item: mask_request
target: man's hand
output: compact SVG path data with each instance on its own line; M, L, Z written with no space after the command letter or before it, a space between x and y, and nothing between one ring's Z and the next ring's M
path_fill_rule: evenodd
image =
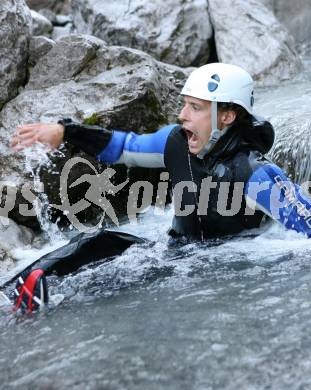
M36 143L42 143L48 145L52 149L58 148L63 141L64 135L64 126L60 124L54 123L33 123L35 124L30 124L18 126L16 132L11 141L11 146L15 151L19 151Z

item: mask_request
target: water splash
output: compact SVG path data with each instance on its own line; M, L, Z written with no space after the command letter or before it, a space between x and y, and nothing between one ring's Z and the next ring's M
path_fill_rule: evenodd
M256 102L255 112L269 120L275 128L276 136L275 143L269 155L275 163L283 167L293 180L301 183L311 179L311 156L310 152L311 146L310 138L311 128L310 114L311 94L311 82L310 65L305 61L305 67L310 69L292 79L282 83L278 88L262 88L257 90L257 94L258 98Z
M41 170L43 167L48 170L49 173L55 173L55 164L51 161L50 156L57 156L64 157L63 153L58 150L50 154L48 147L40 143L38 143L31 147L23 150L25 161L25 171L30 174L33 179L33 188L36 194L36 198L33 204L34 209L36 213L38 221L42 230L47 236L50 242L54 243L61 239L62 235L56 224L51 223L49 216L49 202L47 194L45 193L44 184L41 180L40 175Z

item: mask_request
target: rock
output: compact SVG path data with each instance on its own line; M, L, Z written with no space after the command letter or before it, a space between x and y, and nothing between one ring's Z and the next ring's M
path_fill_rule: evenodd
M51 22L53 26L55 25L57 18L56 13L49 9L41 9L39 12L39 13Z
M26 0L27 5L32 9L38 11L45 8L50 9L54 9L56 5L59 0ZM60 2L62 2L61 0Z
M24 64L27 64L28 52L28 47L31 30L31 15L29 10L23 0L2 0L0 3L0 64L0 110L4 104L17 95L19 87L25 83L27 68Z
M311 133L311 122L309 114L309 107L311 102L310 93L310 81L296 78L294 82L285 82L276 88L267 88L258 91L255 107L255 112L269 120L272 124L275 130L276 137L273 147L269 153L269 157L277 164L282 167L294 182L302 183L311 179L310 139Z
M218 0L209 0L209 9L215 32L216 45L218 57L220 62L232 63L240 66L248 70L257 81L263 84L277 83L281 80L288 79L300 71L302 65L300 60L294 49L294 43L293 39L281 25L270 10L265 7L259 0L223 0L220 7Z
M212 29L209 18L206 0L157 0L150 2L139 0L120 0L116 2L100 2L96 0L73 0L72 5L74 24L78 32L94 35L102 39L111 45L121 45L142 50L152 55L159 60L182 67L207 63L210 53L210 41L212 37Z
M147 54L137 50L115 46L108 46L102 41L94 37L78 35L70 35L58 41L48 53L39 59L36 65L30 72L30 82L17 98L8 103L0 114L0 176L15 183L20 188L25 183L33 187L28 165L36 167L46 156L46 151L38 149L26 152L27 160L24 153L13 154L8 145L13 132L18 124L36 122L54 122L63 117L69 117L80 122L85 121L90 124L100 124L107 127L139 131L154 131L162 125L175 122L180 103L178 98L181 87L190 71L157 61ZM66 161L73 153L65 150L65 158L53 157L53 164L37 171L44 183L44 189L48 196L50 203L59 204L59 183L60 173ZM18 206L26 200L21 196L16 201L14 208L9 215L17 221L23 220L23 224L27 225L27 218L19 215ZM86 190L85 186L81 188L75 188L70 194L71 204L83 198ZM69 180L72 182L89 168L77 166ZM120 166L115 183L123 182L127 176L127 170ZM98 214L98 208L85 211L85 219ZM122 196L114 201L124 206L126 194L122 193ZM98 172L106 167L91 160Z
M32 22L32 35L35 36L43 35L50 36L51 33L53 29L53 26L51 22L46 18L44 16L33 10L31 10Z
M70 0L26 0L27 5L32 9L38 11L44 9L49 9L57 13L64 13L68 14L70 11Z
M73 20L71 16L65 15L56 15L54 25L56 26L60 26L64 27L65 26L69 23L73 24Z
M35 67L31 70L29 83L27 85L26 89L40 89L62 83L65 81L69 81L83 69L90 60L94 59L101 44L100 40L91 36L85 36L73 35L62 39L61 39L58 44L54 45L47 55L39 61ZM66 56L65 53L70 53L70 56Z
M13 220L0 216L0 248L8 252L13 250L17 248L24 247L31 244L34 239L34 232L28 228L24 226L18 226Z
M311 14L311 5L310 0L296 0L295 2L280 0L274 0L274 10L277 17L288 29L295 39L297 43L303 43L311 40L311 30L310 26Z
M58 26L54 27L53 31L52 38L54 41L58 40L63 37L71 34L73 30L73 26L72 23L67 23L64 27Z
M276 131L276 139L273 147L270 153L271 158L274 162L282 167L294 182L303 183L311 180L311 164L309 156L310 154L310 145L311 121L300 113L291 114L293 115L276 115L271 119Z
M29 48L29 63L32 67L33 66L37 63L37 61L51 50L55 44L56 43L52 40L44 36L38 36L36 37L32 37L30 41Z
M71 24L73 24L73 20L72 16L68 15L63 15L57 14L51 10L49 9L43 9L39 11L41 15L42 15L46 18L51 22L53 26L62 27L63 27L70 23Z
M17 248L21 249L26 248L32 244L35 236L33 231L28 228L24 226L18 226L13 220L0 216L0 273L2 275L13 267L14 262L17 258L14 252Z
M274 1L276 0L260 0L263 5L268 8L272 11L274 12Z

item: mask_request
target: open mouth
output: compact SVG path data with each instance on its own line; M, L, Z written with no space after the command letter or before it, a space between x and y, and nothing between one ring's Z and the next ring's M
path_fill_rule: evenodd
M183 128L184 131L187 137L189 145L190 144L197 142L199 139L197 134L193 131L186 128Z

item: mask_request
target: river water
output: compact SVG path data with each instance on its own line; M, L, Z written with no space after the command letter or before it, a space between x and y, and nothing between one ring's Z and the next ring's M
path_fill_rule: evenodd
M301 235L287 231L273 223L240 236L198 244L190 244L178 249L168 249L166 232L172 217L172 209L160 216L151 208L139 224L122 226L122 230L147 237L156 243L131 247L123 255L108 263L100 263L84 268L77 273L64 278L50 277L49 282L51 294L64 294L65 300L58 306L27 317L16 317L8 308L0 310L0 388L7 389L186 389L283 389L311 389L311 258L310 241ZM258 108L266 115L272 115L276 108L285 114L292 102L307 96L299 110L306 110L311 98L307 93L311 88L311 77L307 71L304 76L283 84L273 91L273 104L268 104L269 89L260 90ZM40 252L32 250L22 253L26 260L37 257ZM293 89L299 91L298 96L291 96Z

